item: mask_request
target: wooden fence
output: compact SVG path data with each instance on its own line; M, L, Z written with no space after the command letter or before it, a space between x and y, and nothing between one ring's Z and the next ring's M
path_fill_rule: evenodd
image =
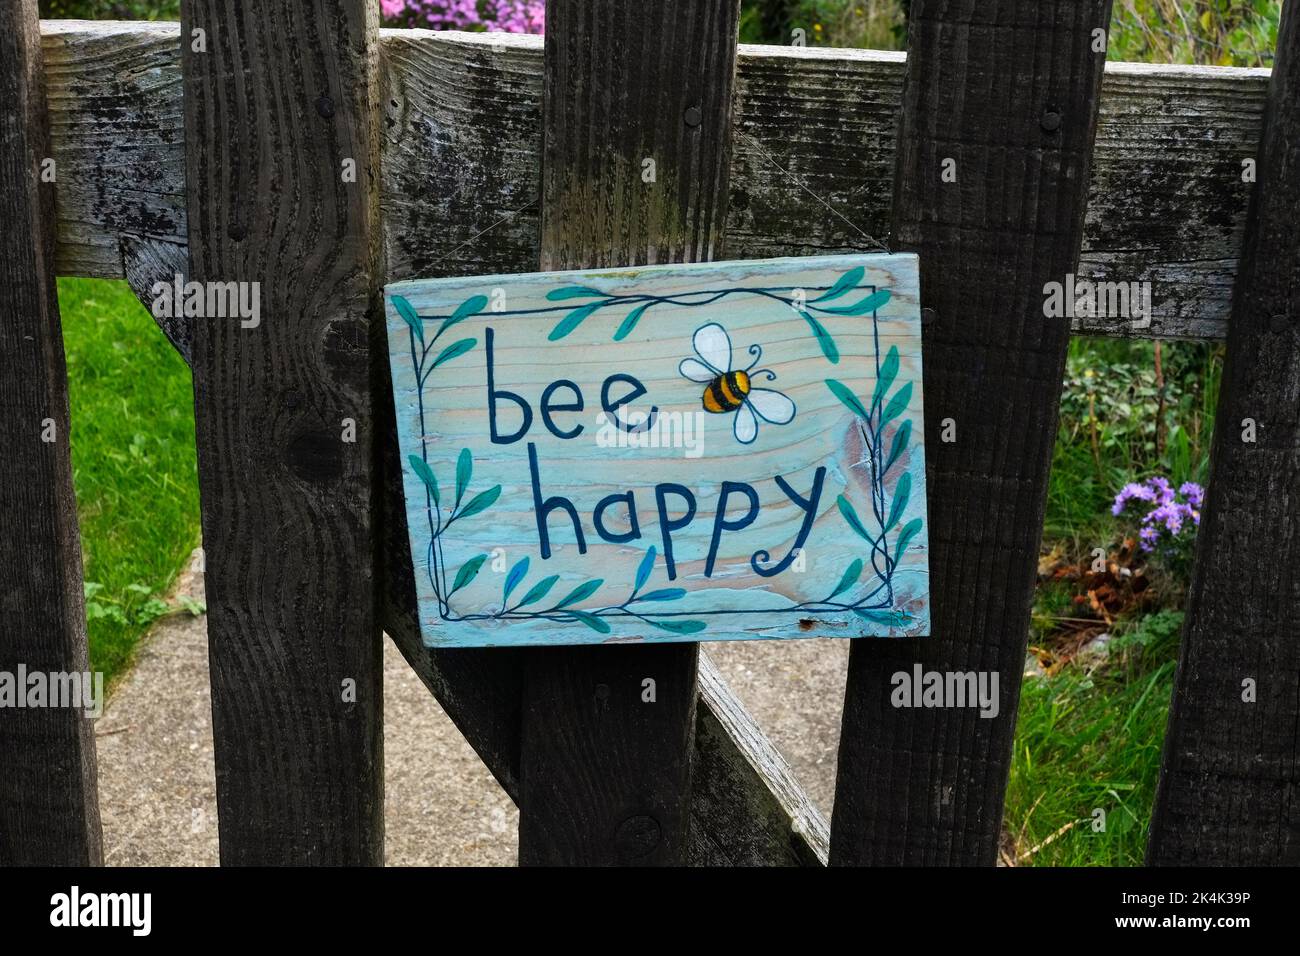
M1274 71L1104 64L1111 0L913 0L908 53L737 46L737 0L549 2L546 38L380 30L369 0L252 7L186 0L182 24L38 22L35 0L16 0L0 15L0 401L0 670L84 670L86 640L55 274L124 278L148 305L153 283L174 278L260 281L263 323L159 321L193 369L208 599L222 863L379 863L383 857L381 629L388 634L521 810L522 863L986 864L995 862L1070 322L1042 318L1044 284L1070 275L1155 285L1151 321L1076 319L1074 333L1229 340L1218 432L1149 852L1150 863L1300 863L1300 641L1300 240L1289 219L1300 203L1300 11L1288 3ZM407 277L867 250L885 245L922 254L927 431L954 418L960 440L928 443L934 636L919 641L856 641L851 649L832 825L810 803L781 758L696 645L515 650L429 650L419 640L380 310L382 284ZM77 712L37 708L0 714L0 862L100 862L93 737ZM919 661L934 669L999 672L999 716L888 707L890 675ZM661 700L647 712L640 681L655 676ZM640 182L643 158L657 160L655 188ZM356 443L339 442L344 417L358 422ZM1242 420L1256 422L1257 441L1241 441Z

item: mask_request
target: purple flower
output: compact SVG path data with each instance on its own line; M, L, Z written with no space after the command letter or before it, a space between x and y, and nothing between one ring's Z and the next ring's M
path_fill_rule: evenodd
M519 33L543 33L545 7L544 0L380 0L381 15L391 25L409 26L424 24L431 28L441 30L483 30Z
M1123 514L1129 503L1136 500L1152 505L1140 519L1138 536L1141 550L1149 553L1161 549L1162 554L1169 554L1173 549L1182 550L1193 535L1184 536L1184 532L1199 525L1204 492L1201 486L1193 482L1185 482L1175 491L1168 480L1160 476L1154 476L1142 482L1126 484L1116 496L1112 510L1115 517Z
M1135 499L1150 502L1155 502L1155 494L1152 489L1144 485L1136 483L1128 483L1116 497L1112 510L1113 515L1117 516L1121 514L1129 501Z
M1193 509L1199 510L1203 507L1204 489L1200 485L1194 482L1186 482L1179 487L1179 494L1183 496Z

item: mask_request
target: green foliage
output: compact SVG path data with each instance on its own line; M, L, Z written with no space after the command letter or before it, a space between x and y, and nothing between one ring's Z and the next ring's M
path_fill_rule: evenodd
M1182 612L1166 610L1117 626L1105 664L1091 668L1071 664L1055 677L1027 677L1023 687L1004 819L1019 865L1054 866L1104 865L1137 866L1142 863L1172 690ZM1098 828L1097 810L1104 811L1104 830Z
M39 0L40 17L47 19L126 20L180 20L180 0Z
M123 282L61 278L59 288L71 405L71 450L84 557L91 666L111 681L129 661L134 644L153 621L171 609L162 600L200 538L191 379L188 369Z

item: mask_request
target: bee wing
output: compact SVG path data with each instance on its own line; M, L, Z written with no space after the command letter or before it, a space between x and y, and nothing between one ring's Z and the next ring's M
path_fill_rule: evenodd
M742 444L750 444L756 439L758 425L756 416L749 403L745 401L737 410L734 417L734 434L737 441Z
M794 402L781 392L767 389L754 389L747 396L746 404L752 407L755 414L770 423L781 425L789 423L795 417L796 407Z
M715 375L731 372L731 358L732 348L730 339L725 329L716 323L711 323L701 327L694 333L693 346L695 351L704 364L712 368Z
M709 383L719 374L696 359L685 359L680 363L679 370L681 375L696 383Z

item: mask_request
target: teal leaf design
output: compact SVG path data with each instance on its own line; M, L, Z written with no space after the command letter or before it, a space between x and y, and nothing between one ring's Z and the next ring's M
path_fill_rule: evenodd
M885 531L893 527L902 516L909 501L912 481L912 475L908 472L904 472L899 478L896 485L888 521L885 526Z
M648 549L639 566L636 575L634 587L634 593L639 591L647 582L653 570L656 557L656 547L652 544Z
M482 512L493 504L501 494L501 486L497 485L475 496L455 517L460 518L466 518Z
M894 563L897 564L899 559L907 546L916 535L922 529L922 519L916 518L903 527L895 546Z
M857 416L865 420L869 420L868 412L851 390L841 382L833 379L825 379L825 383L836 397Z
M428 489L432 497L435 507L440 507L440 497L438 484L435 476L429 465L419 456L412 454L407 456L412 468Z
M579 611L570 611L569 616L580 623L597 632L603 634L609 634L611 630L610 625L602 619L590 613Z
M678 600L685 596L687 592L683 589L662 589L651 592L637 599L640 601L665 601Z
M589 597L597 591L603 583L603 579L594 579L586 582L571 591L567 596L554 606L553 610L563 609L569 605L579 603Z
M553 342L563 339L576 329L582 322L601 306L604 302L595 302L573 310L557 324L548 336L548 340Z
M880 406L884 396L894 381L899 370L900 362L899 352L896 346L891 346L885 360L881 366L872 400L872 411Z
M883 611L855 609L855 613L862 618L872 623L892 628L902 628L910 618L906 614L896 611Z
M434 337L434 341L453 326L478 313L482 312L488 303L487 297L482 295L476 295L465 301L455 310L453 314L442 323Z
M391 297L394 307L398 313L416 335L423 346L425 340L422 322L409 301L398 294Z
M477 340L472 338L466 338L458 341L452 345L442 350L434 362L432 367L436 368L445 363L467 352L475 347Z
M622 341L632 332L643 315L653 303L645 303L632 311L623 321L614 335L614 341Z
M903 453L908 446L912 429L912 422L908 419L896 430L884 469L887 472Z
M845 307L829 307L822 310L832 314L848 316L859 316L875 312L886 305L892 297L892 293L888 290L879 290L856 303Z
M816 303L830 301L843 296L856 287L861 281L865 274L865 267L855 267L842 275L826 293L810 301Z
M840 355L832 337L822 324L806 311L798 310L800 314L809 325L825 357L833 364L838 364Z
M450 593L454 593L466 586L474 580L488 556L487 554L480 554L462 566L456 576Z
M690 620L677 621L673 620L661 621L650 620L648 623L659 629L678 634L691 634L698 633L706 629L707 625L704 621Z
M831 594L827 600L831 599L849 590L858 580L861 574L863 567L863 561L860 559L855 559L848 567L836 588Z
M886 424L903 413L909 405L913 389L913 382L908 382L899 390L889 402L882 415L879 427L883 429Z
M459 454L456 471L456 492L454 508L459 506L472 475L472 457L468 448L463 448Z
M577 286L571 286L554 289L547 293L546 298L550 301L560 301L578 298L585 298L603 295L600 291L589 287Z
M559 578L559 575L552 575L535 584L526 594L524 598L517 607L523 607L540 601L552 588Z
M874 544L875 540L866 530L852 505L844 496L840 495L837 502L840 511L845 520L855 532L870 543Z
M507 576L503 591L502 606L505 607L511 594L521 581L526 577L530 561L529 557L525 556L513 566Z

